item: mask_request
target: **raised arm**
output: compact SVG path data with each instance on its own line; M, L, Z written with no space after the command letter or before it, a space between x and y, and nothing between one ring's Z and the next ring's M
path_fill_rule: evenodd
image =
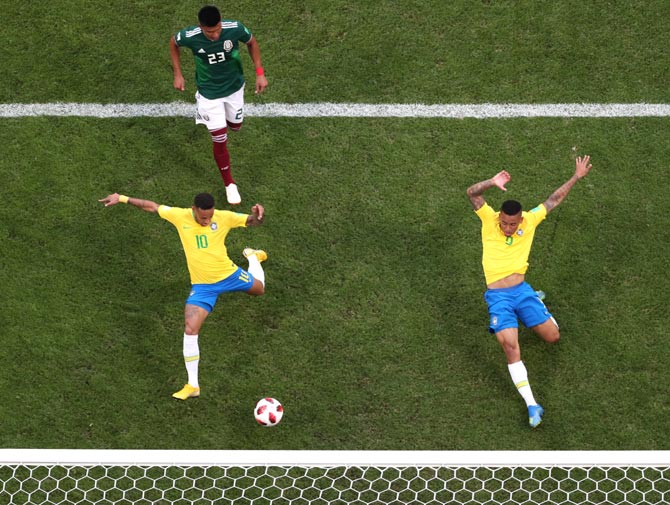
M497 187L506 192L505 184L511 180L511 176L508 172L503 170L493 177L470 186L466 191L474 210L479 210L484 205L485 201L482 194L488 189L493 187Z
M252 214L248 215L246 225L249 226L255 226L263 224L264 210L263 206L259 204L255 204L251 209L251 213Z
M106 207L115 205L119 203L127 203L148 212L154 213L158 212L159 204L149 200L140 199L136 198L132 198L115 193L99 200Z
M264 74L264 70L262 64L260 49L256 39L253 35L247 44L246 44L251 58L254 64L256 74L255 93L258 94L262 94L268 85L268 81Z
M588 174L592 167L590 163L590 155L576 158L576 167L575 172L571 178L549 196L543 204L545 207L548 213L562 202L571 190L578 180L584 177Z

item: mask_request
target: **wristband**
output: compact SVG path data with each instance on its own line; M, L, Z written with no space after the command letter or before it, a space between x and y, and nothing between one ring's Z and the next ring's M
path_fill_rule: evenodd
M263 67L256 67L255 71L257 76L262 76L264 75L264 71Z
M129 200L129 197L124 195L119 195L119 202L122 203L127 204Z

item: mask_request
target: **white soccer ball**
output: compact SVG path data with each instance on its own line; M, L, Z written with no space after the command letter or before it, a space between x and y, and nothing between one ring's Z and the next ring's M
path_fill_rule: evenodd
M255 420L261 425L268 427L277 425L281 421L283 414L283 407L280 402L273 398L267 397L258 401L254 410Z

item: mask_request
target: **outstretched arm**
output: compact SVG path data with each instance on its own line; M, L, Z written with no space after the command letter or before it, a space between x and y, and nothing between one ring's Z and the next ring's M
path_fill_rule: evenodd
M579 179L585 177L593 166L589 163L590 159L590 155L585 156L576 158L576 167L575 172L572 177L547 198L547 200L543 203L548 213L562 202Z
M99 200L106 207L118 204L119 203L127 203L148 212L155 213L158 211L159 205L153 201L135 198L132 198L115 193Z
M474 209L475 210L479 210L484 205L485 201L482 194L488 189L493 187L497 187L506 192L505 184L511 180L511 176L508 172L503 170L490 179L485 180L470 186L467 190L467 194Z
M263 206L259 204L255 204L250 211L252 212L247 218L246 226L255 226L263 224L264 210Z

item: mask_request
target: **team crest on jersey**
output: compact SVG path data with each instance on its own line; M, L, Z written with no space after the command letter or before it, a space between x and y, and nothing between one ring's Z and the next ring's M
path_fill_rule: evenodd
M522 236L524 233L522 229L518 229L516 232L516 233L518 236Z
M233 46L233 44L231 40L225 40L223 44L223 47L224 51L229 52L232 50Z
M212 231L216 231L218 228L218 227L217 223L213 222L210 225L210 229L211 227Z

